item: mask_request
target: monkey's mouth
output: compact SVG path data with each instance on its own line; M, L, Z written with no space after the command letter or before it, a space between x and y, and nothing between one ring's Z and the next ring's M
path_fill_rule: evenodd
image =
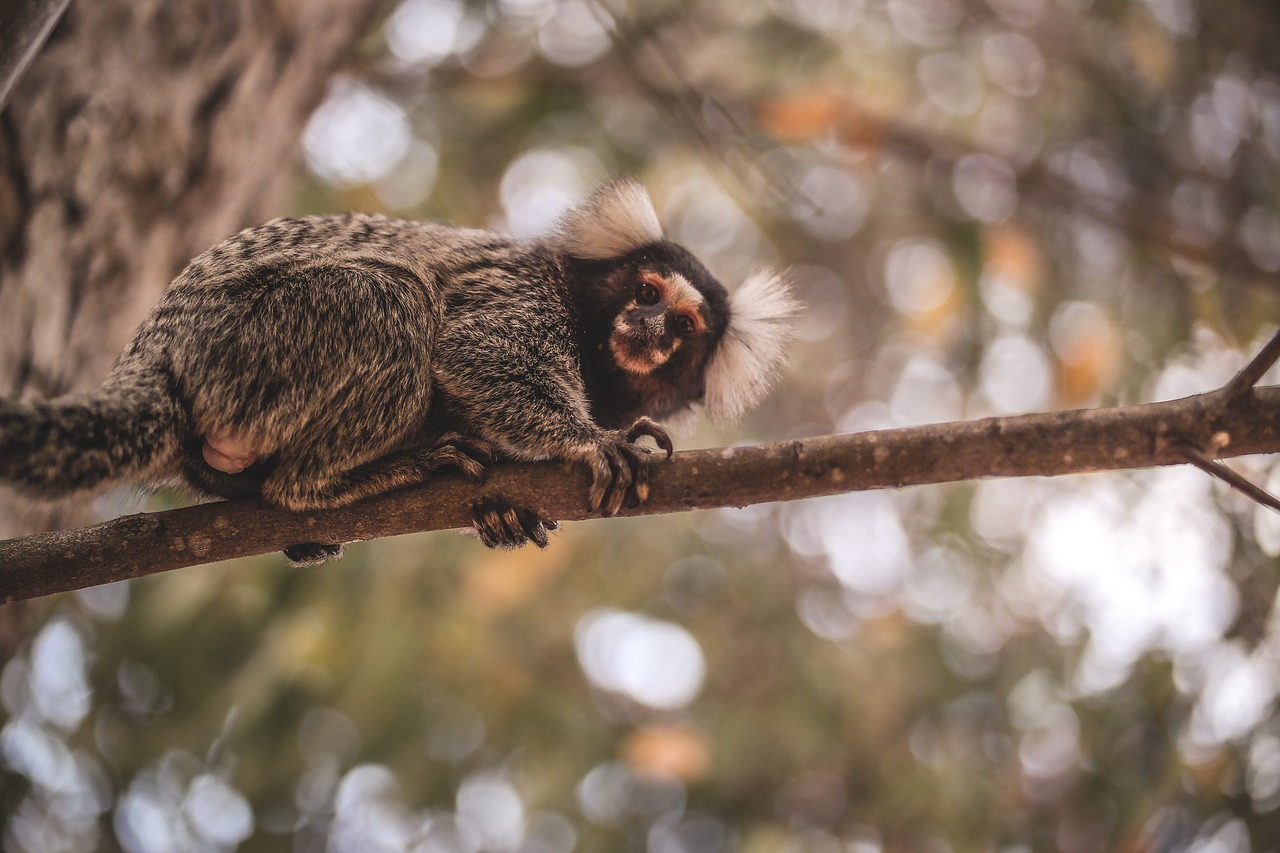
M648 374L665 364L671 356L672 351L664 349L650 336L621 322L616 325L609 342L610 350L616 363L625 371L636 374Z

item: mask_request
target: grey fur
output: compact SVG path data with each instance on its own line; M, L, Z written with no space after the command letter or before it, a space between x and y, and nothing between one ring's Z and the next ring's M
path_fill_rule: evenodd
M628 499L645 499L649 452L635 443L648 434L670 453L667 433L647 418L671 415L701 401L707 365L732 322L724 289L685 251L628 223L649 221L648 199L636 184L623 181L606 187L565 218L556 233L542 241L523 241L483 231L357 214L274 220L236 235L193 259L146 319L97 393L45 402L0 401L0 477L46 496L101 489L118 482L182 480L199 494L256 496L295 511L330 507L426 479L444 465L478 477L491 458L579 460L592 468L591 508L611 515ZM683 348L682 371L633 376L614 363L608 344L615 335L663 328L674 307L639 305L634 294L638 273L692 276L711 304L704 329L688 340L654 337L652 346ZM553 524L499 500L477 503L476 521L486 545L508 547L533 541L542 546ZM253 449L254 464L234 475L211 467L200 452L205 439L218 434ZM608 260L586 242L603 232L610 233ZM623 217L622 227L611 229L583 211ZM625 319L644 311L648 325Z

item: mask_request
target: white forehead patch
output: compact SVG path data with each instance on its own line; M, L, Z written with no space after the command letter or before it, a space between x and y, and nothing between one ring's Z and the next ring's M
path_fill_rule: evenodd
M668 284L667 302L672 303L684 303L694 307L701 307L705 301L702 293L696 288L682 275L675 273L665 277Z

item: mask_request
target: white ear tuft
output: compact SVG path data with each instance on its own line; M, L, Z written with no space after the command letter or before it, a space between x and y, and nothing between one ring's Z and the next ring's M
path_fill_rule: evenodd
M774 383L778 371L786 361L788 347L793 331L788 321L802 306L792 295L787 280L777 272L763 271L751 275L730 297L730 318L728 326L707 370L705 406L712 417L721 422L734 420L763 397Z
M645 189L634 180L620 179L605 185L561 217L556 228L556 239L569 254L584 259L603 260L621 257L637 249L663 239L662 230L652 203Z

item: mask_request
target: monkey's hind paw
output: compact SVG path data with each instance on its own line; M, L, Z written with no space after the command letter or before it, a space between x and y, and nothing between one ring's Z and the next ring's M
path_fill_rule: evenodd
M307 543L301 543L284 549L284 554L292 567L303 568L322 564L331 560L340 560L344 553L343 545L339 544Z
M485 468L495 460L496 456L493 446L485 441L455 433L446 433L420 453L419 459L426 470L433 471L442 467L456 467L467 477L478 482L483 482L485 475Z
M647 500L650 491L649 468L653 451L636 443L640 437L649 436L669 458L675 449L667 431L653 420L643 417L636 420L629 429L609 433L609 437L601 444L598 456L590 462L592 470L592 483L589 495L589 511L614 516L625 505L635 506Z
M558 529L558 522L544 519L531 509L515 506L500 496L486 496L472 503L473 528L485 547L508 550L521 547L530 542L541 548L546 548L549 542L548 532Z

